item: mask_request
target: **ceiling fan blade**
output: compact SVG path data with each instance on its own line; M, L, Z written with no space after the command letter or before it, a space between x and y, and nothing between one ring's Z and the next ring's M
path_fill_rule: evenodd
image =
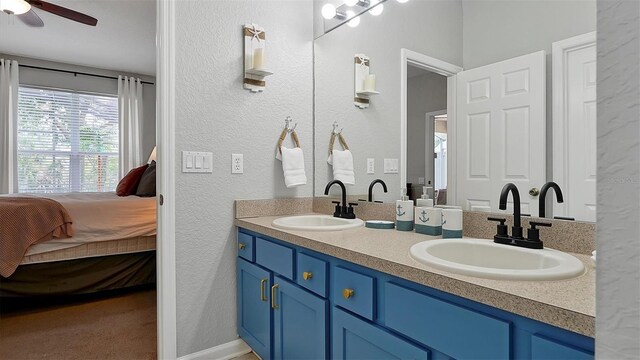
M32 6L56 15L91 26L96 26L97 22L97 19L87 15L77 12L73 10L40 0L26 0Z
M45 25L44 24L40 17L31 9L31 10L23 14L17 15L20 20L27 25L31 27L42 27Z

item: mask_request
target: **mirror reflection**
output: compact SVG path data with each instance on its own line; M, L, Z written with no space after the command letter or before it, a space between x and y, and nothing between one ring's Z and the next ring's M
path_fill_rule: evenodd
M315 84L315 195L322 196L325 185L335 178L336 170L328 161L334 122L338 124L352 157L353 185L347 185L348 194L366 200L371 181L382 178L388 188L387 194L377 187L373 191L373 200L388 202L398 200L404 187L411 199L420 198L424 192L438 205L459 206L466 210L499 212L499 193L506 182L515 184L521 195L520 212L534 216L561 217L584 221L595 221L595 140L596 112L595 53L596 1L504 1L492 0L427 1L413 0L405 2L384 1L384 11L376 17L367 12L360 14L358 26L342 25L318 36L314 42ZM316 25L324 20L318 10L315 19ZM345 150L335 142L332 150ZM506 211L513 212L513 203L508 203Z

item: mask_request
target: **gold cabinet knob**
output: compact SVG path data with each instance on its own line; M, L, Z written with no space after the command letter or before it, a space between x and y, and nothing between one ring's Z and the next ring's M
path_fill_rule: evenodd
M242 250L246 248L246 244L242 243L238 243L240 244L238 246L240 250Z
M354 291L353 289L345 288L344 290L343 288L342 294L345 299L348 299L354 296Z
M303 275L303 279L306 280L310 280L313 276L314 275L310 272L306 272L306 271L301 275Z

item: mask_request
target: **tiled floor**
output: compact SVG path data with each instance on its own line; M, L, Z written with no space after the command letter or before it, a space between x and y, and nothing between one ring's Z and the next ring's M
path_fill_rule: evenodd
M237 357L231 360L259 360L259 358L252 352L247 354Z

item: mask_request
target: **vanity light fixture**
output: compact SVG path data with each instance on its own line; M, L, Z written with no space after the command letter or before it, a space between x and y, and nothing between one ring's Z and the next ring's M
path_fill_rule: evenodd
M345 0L345 5L350 6L348 7L352 7L358 4L359 2L359 0Z
M353 28L357 27L360 23L360 18L359 16L355 16L356 14L352 11L350 10L346 12L348 18L352 19L348 21L347 25Z
M327 3L322 7L321 12L322 16L326 19L331 19L335 17L336 17L337 13L336 8L333 4Z
M378 16L378 15L382 14L382 13L384 9L384 4L380 3L380 1L378 0L371 0L371 10L369 10L369 13L374 16Z
M0 10L8 14L20 15L27 12L31 9L31 5L27 2L23 0L0 0Z
M409 1L410 0L396 0L397 2L403 4L401 3L405 3Z

